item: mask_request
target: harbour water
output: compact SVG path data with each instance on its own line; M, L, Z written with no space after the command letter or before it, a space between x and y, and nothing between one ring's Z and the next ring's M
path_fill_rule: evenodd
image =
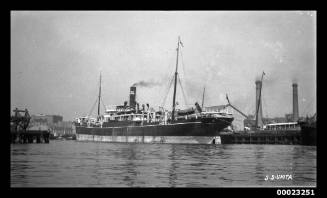
M259 187L282 186L316 186L316 147L295 145L256 145L242 144L220 145L198 145L176 144L100 143L56 140L46 144L11 144L11 187Z

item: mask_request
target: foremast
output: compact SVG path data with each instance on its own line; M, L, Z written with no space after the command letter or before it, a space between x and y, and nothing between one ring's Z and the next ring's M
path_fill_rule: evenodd
M180 44L182 44L180 40L180 36L178 36L178 45L176 50L177 50L176 66L175 74L174 83L174 90L173 97L172 112L172 121L176 120L175 119L175 111L176 101L175 103L176 97L176 92L177 82L178 70L178 66L179 50Z
M100 74L100 83L99 88L98 103L98 111L97 114L98 112L97 116L98 122L100 119L100 106L101 92L101 71Z

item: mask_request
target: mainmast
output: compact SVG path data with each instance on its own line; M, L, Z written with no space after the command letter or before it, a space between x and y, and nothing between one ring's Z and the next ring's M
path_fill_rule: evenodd
M177 50L176 68L175 72L174 87L173 101L172 110L172 121L174 121L175 117L175 107L176 103L175 105L176 93L177 79L178 71L177 73L178 69L178 65L179 49L179 44L181 43L180 38L179 36L178 38L178 45L176 50Z
M101 92L101 71L100 73L100 84L99 89L98 102L98 121L100 117L100 106Z
M255 125L258 129L259 126L258 125L258 116L261 100L261 96L262 86L263 76L265 75L264 71L263 71L260 83L259 96L257 109L256 114L256 120Z

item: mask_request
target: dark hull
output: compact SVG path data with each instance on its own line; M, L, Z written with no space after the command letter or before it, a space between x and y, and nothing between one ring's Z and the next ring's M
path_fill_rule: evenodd
M220 132L225 128L230 125L233 119L222 120L214 123L193 122L177 123L164 125L160 125L130 126L108 127L94 127L76 126L77 140L114 142L135 142L152 143L156 142L165 143L209 143L219 136Z

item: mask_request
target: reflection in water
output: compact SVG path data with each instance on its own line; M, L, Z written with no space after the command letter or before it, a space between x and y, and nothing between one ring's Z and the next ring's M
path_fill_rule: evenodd
M263 150L264 145L256 145L255 149L253 150L254 154L255 160L257 163L255 163L255 171L256 177L261 178L259 177L264 178L264 167L262 163L262 160L264 156L262 155L264 155ZM260 184L263 184L261 183L265 180L261 179L263 180L259 180Z
M122 151L127 152L126 165L125 171L123 168L123 175L125 175L123 180L124 180L127 185L127 186L132 187L134 186L135 181L137 181L137 173L136 169L137 167L134 162L134 160L137 160L136 155L137 147L136 149L135 144L127 144L128 146L127 148Z
M294 181L295 185L301 185L306 184L310 185L310 183L315 183L316 179L316 147L310 146L306 147L296 147L292 148L292 159L290 162L291 166L291 170L296 180ZM306 183L300 182L303 184L298 184L300 180L306 181L304 182Z
M16 179L21 181L21 183L28 183L29 176L28 178L27 173L28 170L29 172L32 168L32 166L29 162L28 155L28 153L24 150L29 148L27 147L22 147L22 145L17 145L17 147L15 150L11 150L11 156L19 155L21 157L18 159L11 159L12 163L11 164L11 178L16 178Z
M170 145L171 151L171 152L168 156L168 158L170 162L169 173L169 185L170 187L174 187L176 186L177 176L176 171L178 167L178 163L176 161L176 147L175 149L174 145Z
M11 145L11 186L36 187L42 186L53 187L63 186L102 187L210 187L247 186L316 186L316 147L292 145L209 145L141 144L103 143L68 141L53 141L48 144L15 145ZM264 181L266 174L293 174L294 178L290 181Z
M94 174L92 175L96 182L96 185L100 185L101 184L100 179L101 181L101 174L100 169L101 167L99 161L100 163L100 159L98 158L100 158L99 154L100 156L99 151L100 153L99 148L97 145L95 148L95 159L94 170Z

